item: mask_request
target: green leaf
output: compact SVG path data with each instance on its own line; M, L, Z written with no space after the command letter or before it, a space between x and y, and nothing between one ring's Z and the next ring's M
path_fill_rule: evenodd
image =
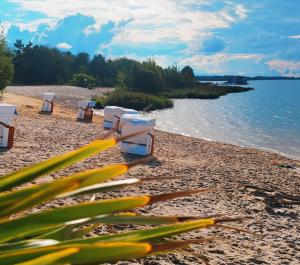
M97 237L84 239L70 240L60 243L65 245L72 244L83 243L106 242L133 242L152 241L152 240L166 237L178 234L197 229L205 228L211 226L215 224L215 220L210 218L204 219L194 221L190 221L186 222L163 226L158 227L154 228L129 232L117 234L99 236Z
M40 264L46 265L50 265L57 261L61 260L63 258L67 257L76 253L79 252L79 248L78 248L72 247L74 248L69 248L42 256L34 259L16 264L17 265L42 265Z
M89 157L97 154L103 151L116 145L118 139L112 138L102 140L97 140L85 146L73 151L55 157L31 166L25 168L20 170L4 176L0 178L0 191L6 191L17 186L22 184L33 180L38 177L49 173L58 171L59 170Z
M147 243L136 243L118 242L113 243L105 243L83 244L76 244L68 246L54 246L31 249L19 250L10 253L0 254L0 264L10 265L23 262L29 261L46 255L51 254L68 249L73 248L79 249L78 252L66 257L61 259L57 264L97 264L107 262L112 262L120 260L125 260L144 256L152 251L151 245Z
M188 220L197 219L201 219L199 218L195 217L191 217L169 216L145 216L130 214L120 214L118 215L109 215L99 216L95 217L88 221L84 223L83 224L83 225L88 224L124 224L145 225L156 225L169 224L181 222Z
M39 230L46 226L53 226L63 224L67 222L74 221L84 218L89 218L104 214L109 214L133 209L137 207L142 207L151 203L155 203L193 194L210 191L212 189L200 189L196 190L191 190L151 196L146 195L134 197L127 197L80 204L72 206L64 207L48 211L33 214L12 220L3 220L0 223L0 242L6 242L13 239L20 238Z
M122 211L144 206L148 204L150 200L150 196L141 196L137 197L128 197L115 199L105 200L97 202L88 203L84 203L72 206L60 208L48 211L32 214L18 219L5 221L0 224L0 242L6 242L15 238L19 238L42 228L45 226L52 226L62 224L71 221L96 216L98 215Z
M128 171L128 165L124 164L117 164L104 167L104 168L89 170L74 175L43 184L7 193L0 195L0 209L2 210L0 213L0 217L5 217L22 210L30 208L40 203L48 201L53 198L58 197L66 197L69 193L74 194L80 194L82 189L83 194L89 190L89 186L93 186L93 184L99 183L120 175ZM60 194L64 194L64 196L59 196Z
M15 251L19 249L36 248L39 247L56 245L56 244L60 243L59 241L51 239L29 239L31 240L27 240L16 242L10 243L0 244L0 253L2 254L6 252L13 251Z
M93 185L79 189L77 189L73 191L59 195L57 198L62 198L72 196L85 195L93 193L98 193L115 189L122 188L126 186L135 184L143 182L141 181L143 180L136 178L131 178L129 179L121 180L106 182L108 183L102 183Z

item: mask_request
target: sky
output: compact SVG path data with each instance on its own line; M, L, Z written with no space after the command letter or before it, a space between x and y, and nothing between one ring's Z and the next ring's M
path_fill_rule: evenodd
M16 39L21 39L26 43L31 41L35 44L47 45L75 53L83 51L87 52L92 56L99 53L109 58L126 57L142 60L153 58L161 65L165 67L175 65L182 67L186 65L192 66L196 74L214 75L235 74L252 76L259 75L271 75L300 76L300 0L233 0L229 1L213 0L155 0L151 1L137 0L0 0L0 20L8 42L12 46Z

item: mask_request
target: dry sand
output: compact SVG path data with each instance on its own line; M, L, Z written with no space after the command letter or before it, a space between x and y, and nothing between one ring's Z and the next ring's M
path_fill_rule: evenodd
M218 236L214 242L192 246L192 252L185 251L156 257L151 257L131 262L119 262L119 264L204 264L199 255L206 257L211 264L300 264L300 229L299 225L300 207L300 176L299 172L300 162L283 157L279 155L250 148L242 148L237 146L191 138L164 132L156 131L155 160L148 165L135 167L123 177L156 177L157 181L119 191L97 195L98 199L113 196L120 196L138 194L153 194L205 187L216 187L215 192L153 205L141 210L142 214L173 215L210 215L221 214L227 216L249 216L253 218L237 225L248 230L256 235L221 229L204 230L186 234L181 238L196 238L200 236ZM81 146L104 134L101 117L96 117L93 123L76 122L74 110L56 105L53 116L39 114L41 103L39 99L10 94L4 94L3 102L18 104L19 115L12 121L16 128L15 147L10 150L0 151L0 176L22 167ZM123 156L117 147L56 174L37 180L41 182L81 170L134 159L134 156ZM45 207L56 207L89 199L89 197L54 202L34 209L35 211ZM129 227L115 226L116 230L124 231ZM37 89L37 94L30 95L39 98L42 89ZM174 180L164 180L159 178L173 176Z
M56 101L62 105L68 106L70 108L77 108L79 100L89 100L95 96L100 96L104 93L112 91L112 88L96 88L92 90L87 89L79 87L71 86L10 86L5 90L9 93L11 93L31 97L38 98L42 98L44 92L50 92L56 94Z

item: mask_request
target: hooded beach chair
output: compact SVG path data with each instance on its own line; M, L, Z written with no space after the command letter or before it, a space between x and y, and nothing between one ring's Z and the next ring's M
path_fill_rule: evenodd
M42 108L42 112L45 112L52 113L54 108L54 102L55 94L53 93L44 93L44 98Z
M5 104L0 104L0 148L12 148L14 139L15 128L9 125L10 122L13 115L16 114L16 107L15 105Z
M95 107L96 103L97 102L93 101L84 100L79 103L79 107L77 115L77 119L87 121L92 121L93 117L93 107Z
M131 135L135 133L142 132L142 133L129 138L121 142L121 152L126 153L145 156L149 155L153 153L154 143L154 128L156 120L152 118L143 116L138 114L125 114L121 116L120 124L121 126L121 136Z
M116 106L106 106L104 109L104 123L103 125L105 129L114 129L119 127L120 119L122 115L127 114L138 114L138 112L137 111L132 109L128 109Z

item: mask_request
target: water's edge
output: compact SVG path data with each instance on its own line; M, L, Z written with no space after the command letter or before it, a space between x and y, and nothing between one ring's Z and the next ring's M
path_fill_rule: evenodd
M272 153L277 154L284 157L294 160L300 161L300 157L289 155L289 154L277 151L278 150L264 148L260 148L256 146L246 146L240 145L224 142L214 140L207 138L203 138L197 137L182 133L182 134L169 131L161 129L155 128L156 130L169 133L192 138L197 139L199 139L207 141L212 142L229 145L236 146L243 148L251 148L262 151ZM104 117L104 115L103 110L95 110L94 113L96 115L100 115L98 116Z

